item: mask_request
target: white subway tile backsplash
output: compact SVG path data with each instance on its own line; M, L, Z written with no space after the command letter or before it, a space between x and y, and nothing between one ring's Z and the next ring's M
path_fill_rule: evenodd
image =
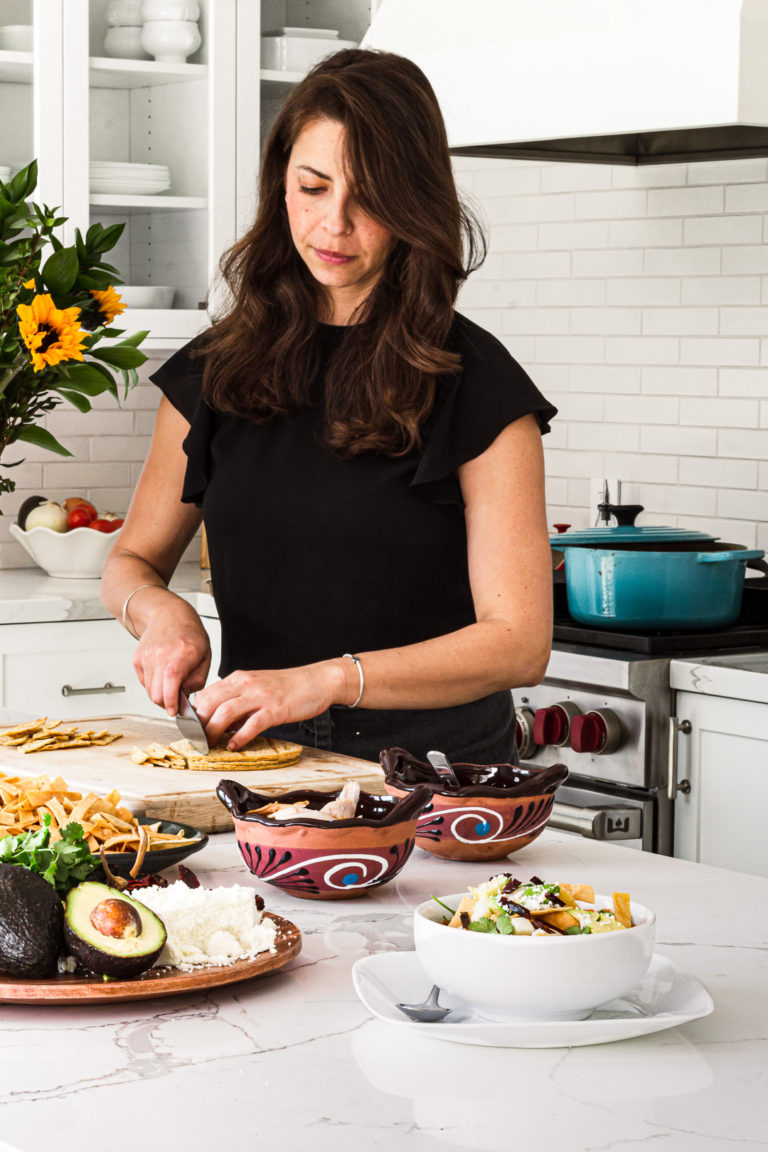
M768 368L722 368L719 372L719 391L722 396L745 397L768 397Z
M643 266L643 252L639 250L609 250L604 251L573 252L573 272L578 277L599 277L605 280L608 287L615 278L632 277L641 275Z
M759 418L758 402L754 400L730 399L718 397L700 399L682 398L680 402L680 420L682 424L692 426L707 426L727 428L753 428L757 426Z
M504 276L512 279L523 278L539 279L544 278L561 278L569 275L571 268L571 254L568 250L559 252L518 252L504 256Z
M751 308L739 307L725 307L720 310L722 334L728 336L748 335L761 336L766 332L766 309L761 306Z
M535 354L537 361L569 364L573 362L586 363L599 362L605 359L603 338L598 336L574 336L541 336L536 339Z
M768 491L762 490L745 491L740 489L720 488L717 493L717 514L722 517L732 519L752 520L764 522L768 521Z
M670 276L690 276L713 275L719 273L721 260L719 247L683 247L663 248L648 248L644 255L644 272L651 276L665 275Z
M614 305L627 305L650 306L677 305L680 299L681 285L679 279L658 277L634 277L609 280L607 287L607 303Z
M644 190L619 190L613 189L609 191L585 192L575 194L574 213L576 219L587 220L611 220L646 216L647 194Z
M591 164L567 163L565 164L545 164L541 170L541 189L542 193L569 191L606 189L612 187L612 172L610 166Z
M705 278L682 278L681 304L686 305L699 305L703 304L720 305L746 305L759 303L761 294L761 282L758 276L712 276Z
M722 269L725 274L763 274L768 273L768 244L750 246L732 247L728 246L723 248L722 258Z
M640 449L642 453L686 456L717 455L717 433L714 429L686 428L679 426L670 427L659 425L650 427L644 427L641 431L641 442ZM655 470L653 461L647 461L647 475L653 476Z
M680 459L679 474L680 483L691 486L739 489L755 489L758 485L758 464L753 460L718 459L689 457Z
M755 365L760 362L760 348L758 339L750 339L726 338L722 336L715 338L682 338L680 342L680 361L685 364L694 364L725 366L744 366Z
M591 423L587 420L581 423L582 417L578 415L576 417L570 416L571 422L568 428L568 447L579 450L587 450L601 451L606 445L606 419ZM638 452L640 447L640 429L634 424L617 424L610 427L610 443L612 450L622 452ZM581 402L574 407L577 413L581 412ZM566 411L565 418L569 419L570 414Z
M695 308L675 307L673 308L645 308L642 313L642 333L650 335L710 335L717 334L719 325L719 310L715 308Z
M648 217L665 216L706 215L719 213L723 210L724 188L720 187L690 187L655 189L648 191Z
M571 318L571 329L574 333L587 334L639 335L641 331L642 312L637 308L598 308L580 307L572 309Z
M765 182L758 183L736 184L725 188L725 213L765 212L767 207Z
M645 336L636 338L626 337L608 337L605 342L605 360L609 363L632 363L640 365L662 363L666 364L677 363L679 359L679 340L671 338Z
M667 247L682 244L683 228L682 221L677 219L636 219L614 220L609 223L609 243L612 248L640 247L644 248L660 246Z
M612 425L626 423L637 425L656 424L678 424L680 401L675 397L643 395L638 396L622 395L605 397L605 421ZM616 429L611 428L611 437Z
M718 438L717 454L721 457L734 457L740 459L751 458L760 461L768 461L768 430L733 429L727 428L719 431Z
M722 216L692 217L684 221L684 242L688 245L732 245L742 243L751 244L760 243L762 231L762 218L758 215L744 215L742 216ZM762 186L764 195L766 188Z
M544 223L538 227L538 247L543 250L553 249L560 250L565 249L574 250L600 248L608 245L608 224L602 221L574 222L566 223Z
M570 371L571 391L589 393L595 391L608 394L638 393L641 387L641 367L634 365L574 365Z
M502 317L502 333L507 334L527 333L567 335L570 331L570 311L566 308L555 309L527 308L520 307L514 308L506 307Z
M745 158L733 160L705 161L688 166L687 170L688 176L687 182L691 185L716 184L729 185L744 182L765 182L768 177L768 164L765 158Z
M606 289L604 280L575 278L567 280L543 280L535 285L535 301L538 306L545 307L573 306L580 309L590 305L600 305L604 303Z
M641 369L641 389L642 393L674 396L697 395L716 395L718 390L718 374L716 368L673 366L648 366Z

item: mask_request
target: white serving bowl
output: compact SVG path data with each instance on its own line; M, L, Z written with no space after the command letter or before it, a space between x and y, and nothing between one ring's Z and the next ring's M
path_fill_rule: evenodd
M26 52L33 51L33 25L1 25L0 30L0 49L4 50Z
M36 564L54 578L92 579L101 577L105 561L112 544L120 532L120 528L111 533L103 533L97 530L83 527L60 533L40 525L24 532L16 523L9 525L11 535L21 544Z
M142 26L114 26L107 29L104 40L104 51L107 56L114 58L137 59L148 59L148 55L143 49L141 40L142 36Z
M120 26L131 26L140 28L143 22L142 11L143 0L109 0L106 11L106 17L107 25L111 27Z
M202 40L198 25L194 21L160 20L151 20L144 23L142 31L142 47L159 62L170 63L182 63L200 47Z
M301 72L308 71L323 58L342 49L358 47L356 42L313 36L283 35L261 37L261 67L270 70L283 70Z
M155 309L172 307L175 292L175 288L171 286L148 286L118 285L115 290L120 296L128 308L142 308Z
M198 0L143 0L141 9L143 22L155 21L197 21L201 15Z
M441 922L446 911L431 898L414 910L414 939L417 958L428 978L446 992L467 1002L482 1016L492 1020L576 1020L585 1018L595 1007L631 991L644 976L653 956L655 940L655 914L640 904L631 903L632 929L584 935L505 936L449 927ZM456 908L466 892L438 897L451 908ZM611 907L611 898L595 894L595 907Z

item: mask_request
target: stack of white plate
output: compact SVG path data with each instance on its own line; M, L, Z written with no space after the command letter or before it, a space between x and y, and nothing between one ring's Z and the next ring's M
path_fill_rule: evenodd
M167 166L155 164L124 162L91 161L89 167L90 192L97 193L132 195L147 195L160 193L166 191L171 187L170 174Z

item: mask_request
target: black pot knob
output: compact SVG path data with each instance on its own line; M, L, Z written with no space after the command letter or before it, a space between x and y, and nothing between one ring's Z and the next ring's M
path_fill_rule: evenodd
M644 510L644 506L640 505L616 505L608 503L602 503L598 505L599 512L606 518L611 515L616 519L618 526L634 526L636 517Z

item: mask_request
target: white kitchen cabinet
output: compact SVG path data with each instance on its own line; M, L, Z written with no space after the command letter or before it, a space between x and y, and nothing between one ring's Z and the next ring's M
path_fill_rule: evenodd
M675 856L707 864L768 877L768 837L765 830L765 815L768 810L768 702L724 697L701 692L680 691L677 695L677 720L690 722L691 732L679 732L677 739L677 780L689 780L691 791L678 793L675 802Z
M114 619L5 625L0 628L0 707L11 711L64 720L120 714L162 716L161 710L150 701L138 680L131 661L136 643ZM219 625L216 619L202 618L210 637L213 655L211 679L216 679L220 653Z
M259 68L261 31L286 26L336 28L342 39L360 41L370 21L371 3L359 0L200 0L201 48L182 64L106 57L107 0L0 0L0 24L32 24L34 33L33 51L0 50L0 165L21 166L37 156L40 175L35 199L60 208L68 220L62 231L63 242L72 243L75 227L84 232L92 222L126 222L123 236L107 258L118 267L126 284L168 286L176 290L172 309L129 309L119 320L127 330L149 329L145 350L175 348L206 326L219 258L253 220L262 140L288 90L301 77L292 73L261 72ZM91 160L164 164L170 168L171 189L156 195L89 192L89 164Z

